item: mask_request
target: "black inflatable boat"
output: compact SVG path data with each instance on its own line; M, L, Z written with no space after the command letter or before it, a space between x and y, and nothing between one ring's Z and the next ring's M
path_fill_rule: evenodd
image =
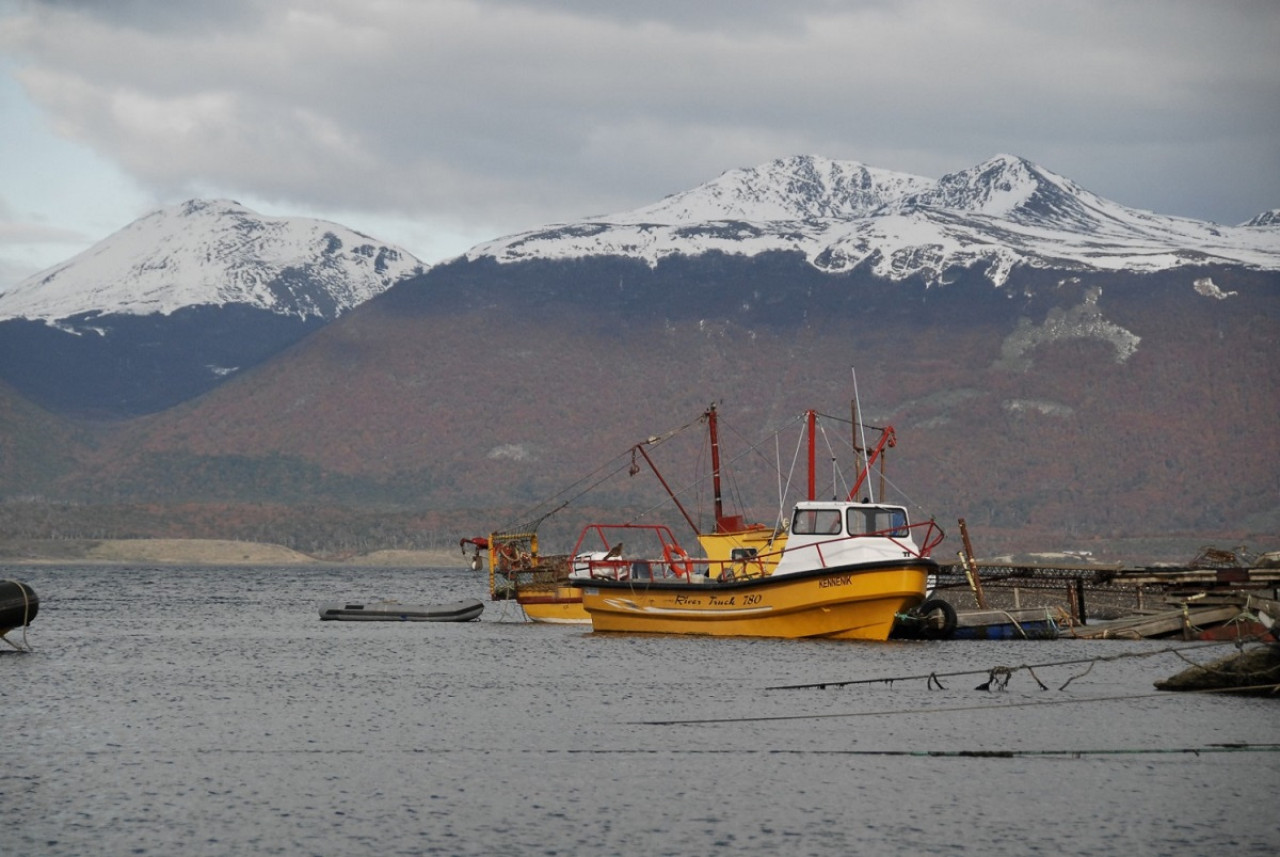
M436 605L412 605L391 601L383 601L371 603L330 603L320 606L320 619L325 620L368 621L412 621L463 622L477 619L485 607L480 600L467 600L450 604Z

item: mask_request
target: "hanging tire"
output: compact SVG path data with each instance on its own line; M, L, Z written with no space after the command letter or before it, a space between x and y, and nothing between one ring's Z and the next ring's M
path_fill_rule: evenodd
M957 615L954 607L943 599L926 599L913 613L919 620L919 633L922 638L932 640L942 640L949 639L955 631L957 624Z

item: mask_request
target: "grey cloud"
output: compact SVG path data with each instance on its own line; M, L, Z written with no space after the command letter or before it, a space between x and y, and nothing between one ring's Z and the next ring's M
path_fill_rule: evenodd
M87 16L110 24L159 33L199 30L207 33L210 27L239 29L251 26L257 19L258 0L217 0L213 3L202 0L25 0L24 6L37 10L67 12Z
M734 168L789 154L810 153L936 176L1005 151L1023 155L1125 204L1234 223L1280 203L1278 131L1280 14L1270 4L1169 2L1032 4L987 0L968 2L670 2L619 4L574 0L479 0L472 2L169 3L147 0L102 4L64 0L41 5L54 12L16 37L23 81L58 125L163 194L205 191L294 202L316 208L380 211L512 230L645 204Z

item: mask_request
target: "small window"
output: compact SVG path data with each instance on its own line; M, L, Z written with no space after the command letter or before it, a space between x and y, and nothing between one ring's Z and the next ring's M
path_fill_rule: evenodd
M907 518L903 509L882 508L849 509L849 530L851 534L858 535L876 534L900 538L908 535Z
M812 534L837 535L841 533L841 519L839 511L835 509L819 509L817 510L798 510L793 518L792 532L799 535Z

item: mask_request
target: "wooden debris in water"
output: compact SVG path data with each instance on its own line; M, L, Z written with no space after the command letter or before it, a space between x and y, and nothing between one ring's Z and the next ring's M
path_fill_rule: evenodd
M1203 665L1195 665L1167 679L1155 683L1156 689L1172 691L1193 691L1239 689L1244 688L1251 694L1272 696L1280 700L1280 644L1270 644L1255 647Z

